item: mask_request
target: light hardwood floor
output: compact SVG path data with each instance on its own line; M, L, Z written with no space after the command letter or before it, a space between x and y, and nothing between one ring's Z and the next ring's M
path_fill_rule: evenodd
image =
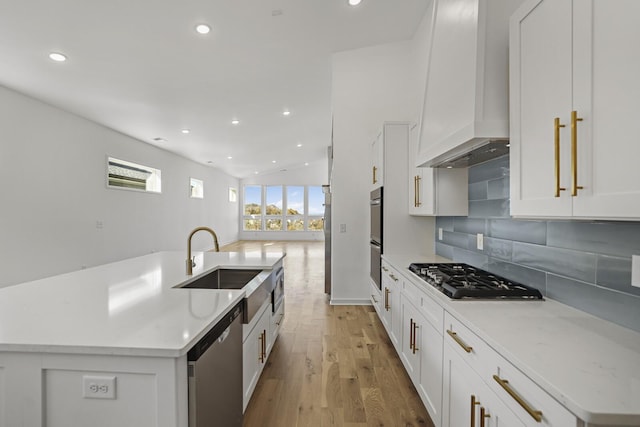
M396 352L372 306L331 306L324 292L324 242L255 242L243 241L222 247L222 251L245 250L285 251L285 318L281 331L245 413L244 427L272 426L282 427L305 426L433 426L431 421Z

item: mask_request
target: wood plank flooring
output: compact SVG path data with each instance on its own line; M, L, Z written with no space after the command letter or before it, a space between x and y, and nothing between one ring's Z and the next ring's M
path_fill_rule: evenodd
M331 306L324 292L324 242L263 242L243 241L222 247L222 251L244 250L285 251L285 318L278 338L245 413L244 427L342 426L346 427L367 426L433 426L431 421L396 352L372 306Z

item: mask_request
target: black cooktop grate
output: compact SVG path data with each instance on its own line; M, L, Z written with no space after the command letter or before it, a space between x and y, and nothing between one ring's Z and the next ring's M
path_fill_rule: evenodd
M409 269L428 283L442 291L446 295L454 299L470 298L487 299L543 299L542 295L539 290L474 267L463 263L412 263Z

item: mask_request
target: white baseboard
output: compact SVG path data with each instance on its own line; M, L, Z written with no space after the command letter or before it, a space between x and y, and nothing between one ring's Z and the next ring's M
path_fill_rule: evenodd
M370 299L331 299L330 301L330 305L372 305Z

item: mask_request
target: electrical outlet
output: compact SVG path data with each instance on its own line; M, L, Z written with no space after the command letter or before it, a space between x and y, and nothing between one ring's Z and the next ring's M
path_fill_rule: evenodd
M443 240L443 228L441 227L439 228L438 229L438 240Z
M340 233L346 233L347 229L347 228L346 224L340 224Z
M97 220L96 223L96 229L103 229L104 225L103 221L99 220Z
M83 398L110 399L116 399L116 376L95 376L83 375Z
M479 250L483 250L483 234L479 233L477 235L477 249Z
M635 287L640 287L640 256L636 255L632 255L632 272L631 285Z

